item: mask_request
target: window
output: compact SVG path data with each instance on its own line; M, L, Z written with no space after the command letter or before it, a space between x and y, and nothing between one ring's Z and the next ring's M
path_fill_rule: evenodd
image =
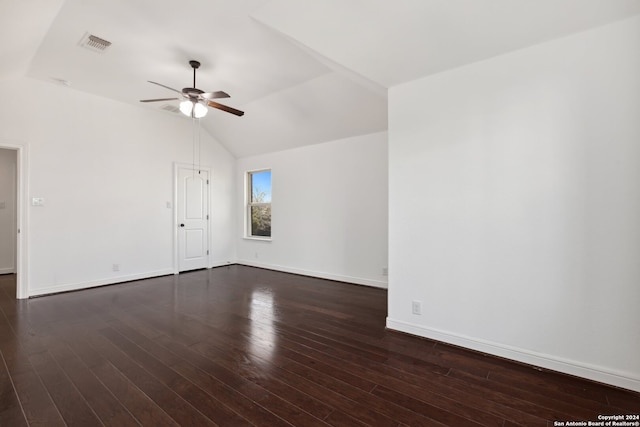
M261 170L247 173L247 181L248 185L247 198L247 237L271 238L271 170Z

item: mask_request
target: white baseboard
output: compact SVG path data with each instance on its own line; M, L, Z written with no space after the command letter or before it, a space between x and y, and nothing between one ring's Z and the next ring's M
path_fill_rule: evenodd
M11 274L15 273L15 268L11 267L6 267L8 268L0 268L0 275L5 274Z
M387 282L370 279L339 275L301 269L294 268L270 264L258 263L246 260L237 260L236 263L242 265L267 269L289 273L319 278L362 285L385 289L387 289L388 284Z
M587 364L550 355L535 352L505 345L426 327L402 321L387 318L386 325L390 329L463 347L520 362L596 381L635 391L640 392L640 377L636 374L618 371L609 368Z
M155 271L130 275L124 276L116 276L98 280L52 286L33 290L29 289L29 297L38 296L62 292L72 291L113 284L162 276L173 274L173 269L164 269Z
M215 261L211 262L208 268L215 268L219 267L232 265L235 264L235 261Z
M175 274L174 269L166 269L156 271L131 275L113 277L106 279L69 284L58 285L40 289L30 292L29 296L38 296L62 292L72 291L107 285L115 284L137 280L139 280ZM214 262L207 268L212 268L230 265L234 263L227 261L217 261L219 262Z

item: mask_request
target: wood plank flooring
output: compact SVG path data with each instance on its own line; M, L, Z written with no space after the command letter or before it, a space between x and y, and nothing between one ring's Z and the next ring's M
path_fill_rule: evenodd
M385 330L387 291L241 266L230 266L21 301L16 301L14 275L0 276L0 426L372 426L553 426L555 421L596 421L599 414L640 414L640 394L510 362L436 342Z

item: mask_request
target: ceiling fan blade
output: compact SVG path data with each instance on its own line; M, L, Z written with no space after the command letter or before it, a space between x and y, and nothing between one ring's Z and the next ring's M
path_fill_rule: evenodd
M177 98L173 97L175 98L170 98L152 99L140 100L140 102L155 102L164 101L177 100L180 98Z
M150 81L148 81L148 82L162 87L178 93L182 94L182 92L178 90L167 86L156 82Z
M219 109L226 112L239 116L243 116L244 112L225 105L212 101L208 101L207 104L208 106Z
M201 96L206 99L228 98L230 97L230 95L223 91L215 91L217 92L203 93L202 92Z

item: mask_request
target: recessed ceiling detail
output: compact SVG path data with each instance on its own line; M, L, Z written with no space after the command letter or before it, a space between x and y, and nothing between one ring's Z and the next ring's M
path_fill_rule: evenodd
M165 103L139 103L139 99L161 99L172 95L148 79L178 89L191 85L184 64L195 57L203 63L197 77L203 88L223 88L234 96L234 106L251 113L238 120L230 114L208 114L201 126L237 158L385 131L388 123L387 89L395 85L629 17L640 13L640 0L548 0L526 1L502 0L406 0L385 1L343 0L185 0L180 2L168 0L33 0L49 13L36 12L15 0L16 7L0 14L0 35L24 37L36 23L40 41L30 40L31 49L26 55L18 42L0 46L0 77L25 72L28 77L63 85L52 76L72 82L72 89L159 111ZM96 56L78 48L81 35L85 34L86 49L109 54ZM106 41L114 37L115 49Z

